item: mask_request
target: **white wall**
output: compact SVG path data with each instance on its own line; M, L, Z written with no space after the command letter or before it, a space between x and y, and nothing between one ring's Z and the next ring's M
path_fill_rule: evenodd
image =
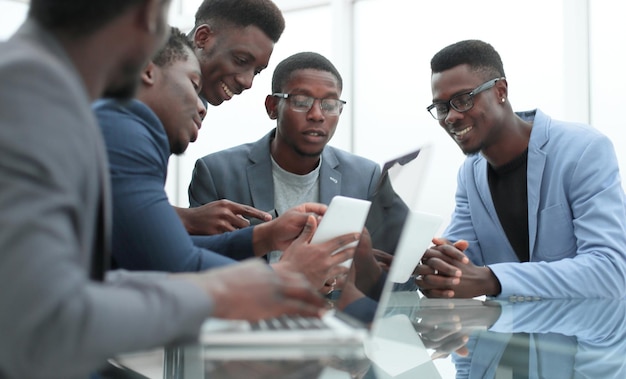
M344 76L345 86L343 96L348 102L332 144L380 162L416 146L428 143L436 147L433 165L426 179L426 186L421 208L447 216L452 210L456 171L464 156L424 109L430 102L430 83L429 60L434 53L446 45L461 39L479 38L492 43L502 56L509 84L510 101L517 110L539 107L555 118L589 122L612 138L618 152L621 167L626 167L626 127L619 111L625 100L626 76L622 75L626 46L626 26L620 18L626 13L626 3L622 0L528 0L521 2L445 0L426 2L409 0L275 0L284 9L287 27L272 56L269 68L256 78L252 89L219 107L210 108L197 142L181 157L172 159L166 188L173 204L188 205L186 192L195 160L205 154L238 144L255 140L274 126L264 112L263 101L270 88L271 73L277 62L289 55L302 50L318 51L335 62ZM0 39L6 39L25 17L27 6L19 1L0 0ZM201 0L174 0L170 12L171 23L187 30L192 26L194 13Z

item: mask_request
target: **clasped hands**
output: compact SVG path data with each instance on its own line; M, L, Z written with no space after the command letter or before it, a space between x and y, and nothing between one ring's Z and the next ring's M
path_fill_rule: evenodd
M444 358L453 352L465 357L469 353L466 344L473 332L488 330L501 315L501 307L499 303L491 301L481 301L473 299L432 299L424 298L420 300L420 305L412 316L413 326L420 336L426 348L436 350L431 356L431 359Z
M431 298L471 298L484 295L496 295L500 293L500 283L491 270L485 266L481 267L473 264L463 252L469 247L468 241L460 240L454 243L441 238L435 238L431 241L435 244L424 253L421 263L416 268L414 272L417 276L416 283L424 295Z

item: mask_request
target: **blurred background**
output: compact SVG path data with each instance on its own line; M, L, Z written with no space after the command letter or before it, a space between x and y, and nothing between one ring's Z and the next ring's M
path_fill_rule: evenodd
M172 204L188 207L187 190L195 160L209 153L239 144L257 140L275 125L265 114L264 99L269 92L273 69L280 60L299 51L316 51L328 57L339 68L344 80L343 98L347 101L332 145L369 158L379 163L425 144L433 146L431 164L424 178L424 193L418 204L419 209L448 217L453 209L457 170L465 156L424 109L431 103L429 62L432 55L445 46L463 39L481 39L492 44L502 56L509 86L509 98L515 110L541 109L554 118L589 123L609 136L615 145L622 169L626 169L626 124L618 108L626 103L626 77L623 72L626 49L626 0L535 0L515 1L481 0L469 2L465 0L414 1L410 0L275 0L286 17L286 30L276 46L268 68L255 79L253 88L218 107L210 107L198 140L183 156L171 158L166 188ZM25 18L28 1L0 0L0 39L7 39ZM195 11L202 0L172 0L170 22L185 31L192 29Z

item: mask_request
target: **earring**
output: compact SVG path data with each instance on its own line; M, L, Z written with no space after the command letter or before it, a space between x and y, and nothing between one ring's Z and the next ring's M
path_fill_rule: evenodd
M501 101L503 104L505 102L505 98L502 98Z

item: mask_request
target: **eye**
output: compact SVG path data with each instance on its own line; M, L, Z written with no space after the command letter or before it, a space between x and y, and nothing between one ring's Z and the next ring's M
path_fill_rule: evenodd
M200 93L201 89L201 83L195 80L191 80L191 82L196 93Z
M237 65L241 66L245 66L249 62L247 58L239 56L235 56L234 58Z

